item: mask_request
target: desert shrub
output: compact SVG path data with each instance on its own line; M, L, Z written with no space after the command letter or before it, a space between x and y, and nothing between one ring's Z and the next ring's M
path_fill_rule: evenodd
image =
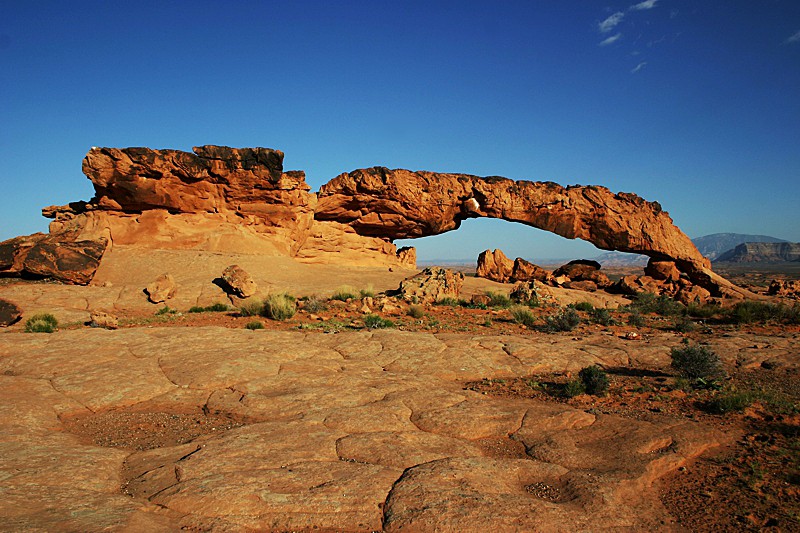
M262 314L264 309L264 301L257 299L248 299L239 304L239 311L241 315L246 317L251 316L258 316Z
M713 413L720 414L725 414L731 412L740 412L751 405L754 399L752 394L747 392L728 391L720 394L709 401L706 405L707 410Z
M542 329L547 332L564 332L571 331L581 323L581 319L575 310L571 308L567 308L557 315L545 317L545 323Z
M193 306L187 311L190 313L217 312L224 312L229 310L229 308L226 304L220 303L215 303L210 306L203 307L201 306Z
M492 327L493 323L492 319L490 317L486 317L483 323L483 326L486 327Z
M364 317L365 328L373 329L394 328L395 326L394 322L388 319L383 318L378 315L370 314Z
M689 333L696 330L696 324L691 320L686 318L682 318L675 321L673 328L674 330L680 333Z
M757 322L762 323L772 321L785 321L791 323L798 323L800 320L800 308L796 305L791 308L785 305L772 303L746 300L738 303L729 311L729 319L735 323L743 323L748 324Z
M489 309L487 305L483 303L476 302L460 299L458 304L462 307L472 309L479 309L484 310Z
M532 329L535 325L536 320L535 317L529 308L525 306L515 306L508 309L511 315L514 322L525 326Z
M161 316L169 314L176 314L178 310L170 308L170 307L166 305L163 307L158 309L155 313L156 316Z
M711 381L722 377L724 373L721 362L719 358L714 351L704 346L696 345L685 345L680 347L672 348L671 353L671 366L678 371L679 375L685 378L697 380Z
M358 298L359 293L356 289L351 286L343 285L336 289L336 290L331 297L332 300L336 300L345 301Z
M638 327L643 327L645 323L644 319L638 310L634 309L630 310L627 322L629 326Z
M594 308L590 313L593 320L597 323L606 326L610 326L616 324L616 322L613 318L609 310L604 308Z
M316 295L312 295L304 298L304 310L310 313L316 313L324 311L329 307L326 300Z
M249 330L258 330L263 329L265 328L264 324L260 321L251 321L251 322L246 323L245 328Z
M489 307L510 308L513 303L511 299L507 294L496 292L490 291L486 291L486 295L488 296L490 300L487 305Z
M720 306L716 304L699 304L691 303L687 308L688 315L695 318L706 319L711 318L721 313L722 311Z
M637 310L642 313L654 313L663 316L674 316L684 314L687 310L682 304L665 295L661 295L657 296L652 293L646 292L644 293L639 293L629 307Z
M585 301L574 303L567 306L578 311L588 312L591 313L595 308L590 302Z
M460 303L457 299L450 297L443 297L436 301L436 305L456 307L460 305Z
M374 288L372 284L368 284L366 288L362 289L359 291L361 299L362 298L370 297L373 298L375 297L375 292Z
M584 384L581 379L573 379L565 384L563 391L566 397L571 398L577 396L586 392Z
M594 395L602 395L609 389L609 381L606 372L596 365L592 365L584 368L579 373L579 377L587 393Z
M417 319L421 319L424 315L424 310L422 306L414 304L409 306L407 311L407 315L413 318Z
M57 330L58 322L54 315L47 313L40 313L32 316L26 321L24 331L30 333L52 333Z
M265 317L275 320L286 320L294 316L296 309L296 303L294 297L286 293L273 293L268 296L264 302L262 312Z

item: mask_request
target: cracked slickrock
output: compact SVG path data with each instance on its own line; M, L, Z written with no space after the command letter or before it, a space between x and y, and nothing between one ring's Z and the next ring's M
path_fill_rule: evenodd
M44 335L0 332L0 511L5 529L16 530L142 531L209 530L226 531L319 529L351 531L400 530L546 530L649 529L668 527L670 521L658 499L654 482L720 440L692 422L654 423L586 413L566 405L487 397L463 388L463 381L579 368L592 363L625 364L630 356L667 368L669 342L639 343L634 348L600 334L583 337L438 335L393 331L325 333L250 331L199 326L195 328L142 328L108 331L87 328ZM144 412L217 412L236 417L246 425L202 435L187 443L144 451L96 446L66 431L62 418L134 408ZM481 445L486 439L518 445L521 456L497 457ZM730 342L735 360L753 344Z

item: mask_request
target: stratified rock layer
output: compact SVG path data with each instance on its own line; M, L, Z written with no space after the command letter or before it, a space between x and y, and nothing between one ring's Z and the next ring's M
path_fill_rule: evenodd
M342 174L323 186L318 194L310 193L303 171L283 171L283 152L265 148L234 148L201 145L190 153L174 150L92 148L83 161L83 171L93 183L97 195L90 201L45 208L42 213L53 220L47 242L68 246L64 249L28 250L31 261L19 257L27 242L0 243L0 271L53 277L73 283L87 283L93 275L92 264L76 266L76 254L94 259L103 243L138 246L153 249L193 249L209 251L242 251L257 254L290 256L299 261L353 265L413 267L414 253L397 251L392 240L435 235L458 228L466 218L489 217L527 224L572 239L581 238L603 249L645 254L657 261L673 261L690 279L718 296L745 293L711 271L709 263L656 202L648 202L631 193L616 193L597 186L564 187L551 182L513 181L505 178L399 170L375 167ZM80 249L90 245L92 253Z

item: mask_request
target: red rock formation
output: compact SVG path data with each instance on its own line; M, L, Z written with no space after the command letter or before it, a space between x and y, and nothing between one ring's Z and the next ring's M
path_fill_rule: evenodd
M715 296L753 296L711 271L708 259L703 257L688 237L675 226L669 216L657 202L649 202L631 193L613 193L606 188L597 186L580 186L564 187L551 182L516 181L498 177L481 178L476 176L373 167L342 174L321 188L315 218L349 224L358 234L391 238L413 238L439 234L458 228L464 219L480 217L499 218L532 226L572 239L579 238L590 242L599 248L647 255L658 260L671 260L696 283L708 289Z
M342 174L321 188L319 194L310 193L302 172L283 172L283 153L272 149L201 146L190 153L172 150L93 148L84 159L83 169L97 191L93 201L43 209L43 215L52 218L49 237L31 238L43 242L36 250L25 239L0 242L0 271L51 276L74 283L87 283L107 241L112 245L209 250L246 250L251 253L285 254L300 261L412 267L413 254L404 251L399 257L392 240L433 235L456 229L466 218L491 217L527 224L572 239L584 239L603 249L645 254L657 261L674 261L678 270L716 296L745 293L711 271L709 263L657 204L629 193L613 193L604 187L565 187L549 182L513 181L505 178L397 170L375 167Z
M501 250L495 249L494 251L486 250L480 253L477 260L476 276L502 283L508 282L511 278L514 264Z
M93 278L106 247L106 241L102 239L76 241L56 235L45 235L40 233L29 236L19 237L0 243L0 273L7 275L24 275L52 278L69 283L86 284Z

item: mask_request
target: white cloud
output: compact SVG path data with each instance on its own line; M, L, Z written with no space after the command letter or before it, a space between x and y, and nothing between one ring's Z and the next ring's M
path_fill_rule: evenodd
M643 69L647 64L647 63L648 62L645 61L641 62L635 67L631 70L631 73L636 73Z
M646 10L651 9L655 7L658 0L646 0L641 2L634 5L630 6L629 10Z
M599 43L599 46L606 46L615 42L620 39L622 35L621 33L618 33L612 36L611 36L604 40Z
M623 20L624 16L624 12L616 12L598 24L598 28L601 33L607 33L611 31Z
M792 43L800 41L800 31L797 31L792 35L785 41L788 45L788 43Z

